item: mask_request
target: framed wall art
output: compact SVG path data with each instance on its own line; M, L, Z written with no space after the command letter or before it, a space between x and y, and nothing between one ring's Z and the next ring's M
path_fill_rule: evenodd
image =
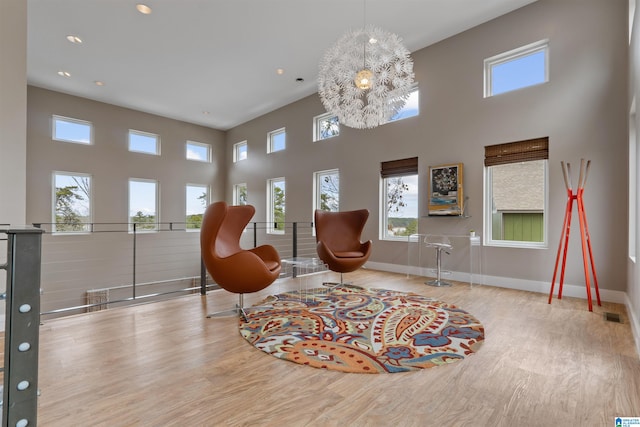
M459 216L463 214L463 163L456 163L429 167L428 204L428 215L433 216Z

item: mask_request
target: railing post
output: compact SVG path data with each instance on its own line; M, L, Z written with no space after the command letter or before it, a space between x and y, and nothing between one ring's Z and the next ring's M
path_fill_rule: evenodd
M253 224L253 246L254 248L257 247L257 224L255 221Z
M207 286L206 279L207 271L203 260L201 257L201 263L200 279L201 285L200 294L202 295L206 295L206 290Z
M5 330L3 395L2 416L3 426L37 426L38 365L40 310L41 240L42 230L35 228L7 228L0 230L8 235L7 264L0 266L7 271Z
M293 239L292 246L292 255L295 259L297 256L297 222L293 222L292 239Z

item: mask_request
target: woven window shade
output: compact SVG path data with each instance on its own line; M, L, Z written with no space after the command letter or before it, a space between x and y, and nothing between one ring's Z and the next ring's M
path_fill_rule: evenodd
M393 176L400 176L418 174L418 157L414 157L412 158L402 159L398 160L383 162L381 164L381 176L385 178Z
M485 146L485 166L490 166L528 161L548 159L548 137L540 138L489 146Z

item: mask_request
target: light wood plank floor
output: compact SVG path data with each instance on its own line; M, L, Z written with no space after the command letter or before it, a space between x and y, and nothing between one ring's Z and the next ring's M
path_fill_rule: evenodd
M41 327L39 425L50 426L481 426L613 426L615 416L640 416L640 365L624 306L605 303L590 313L585 300L567 298L547 305L547 295L460 283L450 288L435 288L424 285L424 278L365 270L346 275L355 285L412 291L458 305L485 323L486 341L478 353L458 363L416 372L369 375L326 371L283 361L256 350L240 336L235 317L208 319L204 315L237 302L236 296L217 290L206 296L192 295L161 302L44 321ZM259 295L246 296L246 304L253 304L266 295L299 286L297 279L278 282ZM624 325L604 321L604 311L622 313ZM322 280L321 275L309 280Z

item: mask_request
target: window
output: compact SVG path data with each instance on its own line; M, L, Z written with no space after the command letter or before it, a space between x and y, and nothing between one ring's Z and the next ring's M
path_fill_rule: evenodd
M154 134L133 130L129 130L129 151L148 154L160 155L160 151L159 136Z
M91 197L91 176L84 174L60 172L54 172L53 177L53 206L54 206L52 231L57 233L68 232L89 232L92 220Z
M271 153L283 150L286 148L286 132L285 128L281 128L281 129L273 131L268 133L268 148L267 152Z
M268 197L267 202L267 232L274 234L284 234L285 230L285 179L283 178L268 179L267 190Z
M53 139L59 141L83 144L92 144L92 136L93 132L92 127L92 123L85 121L53 115L52 137Z
M209 144L199 143L200 142L186 141L186 159L191 160L211 163L211 147Z
M235 184L233 191L233 201L234 205L246 205L248 200L247 185L245 182L240 184Z
M205 210L209 203L209 191L208 186L204 185L190 184L186 184L186 217L185 221L186 223L185 228L188 230L199 230L201 227L203 215Z
M418 157L385 162L381 163L381 210L383 217L381 223L380 237L384 240L399 240L406 241L408 235L418 233Z
M418 116L419 114L419 90L417 86L411 90L411 92L402 109L395 114L389 121L390 122L401 120L406 118Z
M485 79L484 86L484 96L488 97L515 90L547 82L548 80L548 40L543 40L484 60L484 75Z
M628 247L629 257L632 262L636 263L637 228L637 180L638 174L637 167L638 163L637 132L636 123L637 117L636 115L635 96L632 101L632 105L630 110L629 123L629 185L628 189L629 193L628 198L629 209L628 216L628 232L629 238Z
M339 211L339 169L334 169L332 170L314 172L314 203L313 210L319 209L320 210L336 212Z
M484 226L485 244L495 246L546 248L548 222L546 212L548 193L547 188L548 138L542 138L485 147L485 183Z
M136 231L150 231L157 230L158 217L157 212L157 181L153 180L137 179L129 179L129 228L132 232L134 228L134 223Z
M334 137L339 135L340 131L339 122L337 116L330 113L326 113L321 115L314 117L313 127L314 131L314 136L313 141L315 142Z
M244 141L234 144L233 155L233 162L236 162L241 161L247 159L247 141Z

